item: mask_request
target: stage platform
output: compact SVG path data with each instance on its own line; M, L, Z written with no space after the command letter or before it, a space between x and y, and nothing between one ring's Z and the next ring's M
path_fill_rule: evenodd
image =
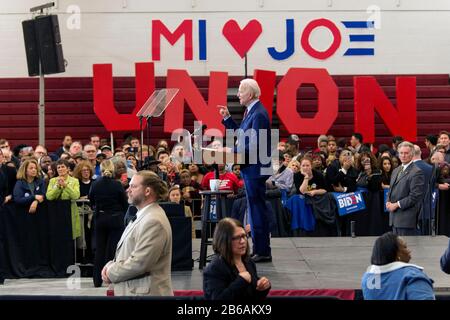
M376 237L334 238L275 238L271 239L273 258L273 262L257 264L258 273L267 277L271 280L273 289L329 289L333 288L346 289L360 289L360 280L369 263L373 244ZM81 278L80 287L71 289L74 283L73 279L7 279L4 286L0 286L0 295L56 295L79 296L105 296L107 287L99 288L93 288L92 278ZM424 267L426 273L433 279L436 292L450 291L450 276L440 271L439 262L440 257L448 245L448 238L443 236L432 237L426 236L424 237L405 237L413 257L411 263ZM202 290L202 273L198 268L197 260L192 271L180 271L172 273L173 290ZM193 242L193 258L198 260L199 254L200 240L196 238Z

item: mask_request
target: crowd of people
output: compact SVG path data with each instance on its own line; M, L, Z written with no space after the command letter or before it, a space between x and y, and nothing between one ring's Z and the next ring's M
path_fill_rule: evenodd
M200 191L209 189L209 181L214 178L213 166L190 164L182 144L177 144L170 150L168 141L160 140L156 147L141 145L139 139L132 137L127 138L120 147L113 150L106 140L92 134L87 144L72 140L71 136L64 136L61 147L54 152L48 152L45 146L18 145L13 150L6 139L0 139L0 200L2 204L12 203L25 208L31 216L44 201L71 200L72 236L74 240L81 236L80 204L76 200L89 200L91 211L84 220L84 229L90 230L85 239L76 243L93 254L89 257L94 265L94 286L101 286L105 280L104 265L113 260L122 235L130 220L129 196L130 180L141 171L150 170L167 186L167 193L161 193L157 201L183 202L186 216L197 219L201 217L201 200ZM265 181L267 193L280 193L288 196L303 195L312 201L318 235L348 234L345 218L333 225L321 217L328 215L318 203L332 192L348 193L363 188L370 192L380 192L388 188L387 210L397 213L412 210L414 218L411 223L398 220L399 213L389 223L397 235L428 234L437 209L432 203L432 195L435 190L448 191L450 186L450 133L443 131L436 135L427 135L424 152L418 145L410 144L398 136L393 138L392 146L365 144L361 134L355 132L349 140L322 135L317 139L317 148L313 150L302 150L300 138L294 134L278 144L279 157L273 164L274 174ZM225 248L219 244L220 236L216 235L214 246L220 257L205 270L205 292L210 297L235 296L232 291L223 290L223 285L214 280L208 280L208 273L211 268L224 268L223 259L236 266L242 276L234 285L245 288L246 283L254 284L246 292L266 296L270 283L266 278L257 278L254 264L244 258L248 255L246 240L251 230L248 219L240 217L242 221L224 220L218 229L227 228L236 233L227 236L235 247ZM224 165L218 167L221 181L220 190L230 190L230 200L245 197L245 185L240 173L240 165ZM406 196L393 190L400 189L397 185L411 163L419 179L405 183L415 191L407 189ZM239 252L230 257L223 253L225 249ZM198 235L193 227L192 238ZM245 234L236 234L243 229ZM411 192L417 194L411 198Z

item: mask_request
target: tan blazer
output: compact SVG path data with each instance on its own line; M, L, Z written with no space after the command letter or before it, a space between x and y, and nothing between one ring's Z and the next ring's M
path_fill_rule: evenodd
M117 296L136 296L140 295L159 296L173 296L171 280L172 238L172 233L170 224L164 211L157 203L153 203L143 211L137 219L129 224L125 230L117 246L115 259L107 264L107 274L114 286L114 294Z

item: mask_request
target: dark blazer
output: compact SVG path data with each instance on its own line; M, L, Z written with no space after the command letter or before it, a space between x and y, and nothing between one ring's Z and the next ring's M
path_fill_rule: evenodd
M46 187L44 179L35 179L34 186L33 190L31 190L29 184L24 180L17 180L14 189L13 198L15 203L22 205L30 205L35 199L35 195L43 195L45 198L46 191Z
M388 201L394 203L398 201L400 202L400 208L390 214L390 225L397 228L417 228L417 221L423 199L424 185L424 173L412 162L403 173L398 177L399 172L402 168L401 165L394 169L391 177L390 190L388 196Z
M340 182L342 187L347 187L347 192L352 192L356 190L356 180L358 176L357 170L352 166L345 175L340 169L342 168L338 158L329 165L326 171L326 176L325 176L328 187L328 191L334 192L333 185L338 186Z
M101 177L92 183L91 189L89 195L90 202L93 207L94 205L97 213L100 210L107 212L122 212L124 215L127 210L128 206L127 199L124 188L120 182L108 177Z
M241 171L245 177L252 179L261 177L261 168L270 168L271 164L269 159L268 163L262 164L261 162L259 149L265 145L259 145L259 136L260 130L267 130L267 138L266 149L261 152L269 158L271 157L271 144L270 123L268 114L263 105L258 100L242 122L240 126L237 125L234 120L230 117L222 121L226 128L235 130L240 129L244 131L237 135L237 146L235 146L233 151L236 153L240 153L245 154L245 160L246 164L241 165ZM249 139L245 134L249 129L253 129L256 134ZM249 164L250 159L250 155L257 156L256 163ZM269 177L271 174L267 174Z
M441 255L440 262L441 270L446 273L449 274L450 274L450 241L448 247L442 256Z
M256 269L255 263L250 259L244 263L247 270L250 273L252 280L250 284L239 275L237 268L228 264L223 257L216 255L213 259L210 264L208 264L203 273L203 286L204 296L206 300L232 300L236 301L245 300L260 300L265 298L270 290L270 288L264 291L260 291L256 290L256 284L259 279Z
M419 213L419 219L430 219L432 215L431 213L432 195L434 184L432 181L433 175L433 166L429 164L422 160L420 160L413 163L421 169L424 175L424 187L423 191L424 195L423 197L422 206Z
M17 180L16 178L17 172L16 168L3 164L4 165L0 165L0 175L1 195L3 198L9 195L12 195ZM4 198L1 202L2 204L3 202Z

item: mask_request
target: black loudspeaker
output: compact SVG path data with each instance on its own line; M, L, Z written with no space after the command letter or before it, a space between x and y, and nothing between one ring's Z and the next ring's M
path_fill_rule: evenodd
M28 71L29 76L34 76L39 75L39 52L38 47L35 30L35 20L27 20L22 22L23 31L27 61Z
M38 75L39 73L38 64L36 67L36 60L40 59L43 73L46 74L51 74L65 72L65 68L58 19L57 15L49 15L45 16L40 16L33 20L22 21L27 57L28 71L30 76ZM34 39L33 36L33 29L34 31Z

